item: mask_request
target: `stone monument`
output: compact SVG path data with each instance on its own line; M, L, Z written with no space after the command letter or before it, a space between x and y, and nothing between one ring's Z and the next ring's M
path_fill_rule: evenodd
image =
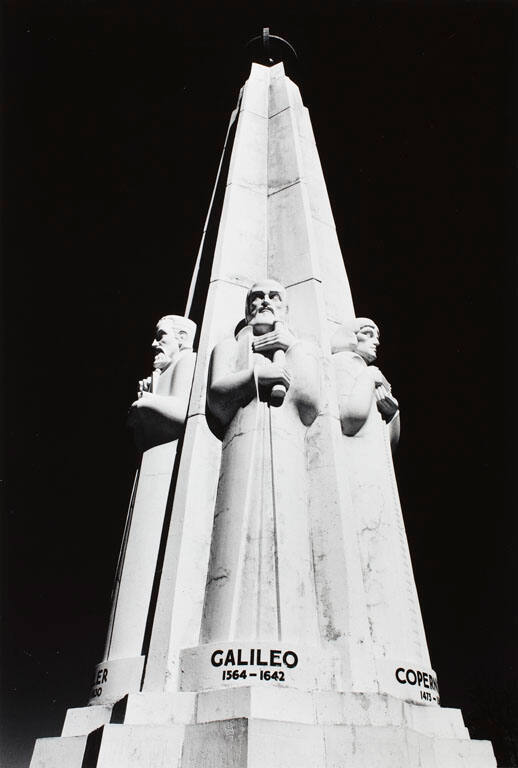
M179 316L167 316L158 323L153 378L143 381L130 415L142 456L121 551L105 656L96 669L88 706L67 710L62 736L37 740L30 768L375 768L490 768L496 764L490 743L471 741L459 710L440 708L437 675L431 667L394 475L391 452L399 437L399 406L384 375L374 364L380 336L374 321L356 317L309 117L297 87L279 64L253 65L231 118L224 154L230 161L197 356L192 351L193 323ZM208 217L219 216L214 203Z

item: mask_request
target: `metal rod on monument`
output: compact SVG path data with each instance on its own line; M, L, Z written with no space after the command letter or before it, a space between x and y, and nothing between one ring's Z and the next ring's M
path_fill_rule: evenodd
M285 39L277 35L271 35L269 27L264 27L261 35L254 36L246 44L246 48L260 48L262 53L263 63L268 66L280 61L284 58L286 53L298 60L298 55L294 47ZM272 40L279 54L274 56L272 44Z
M270 402L273 407L281 407L287 392L286 387L282 384L275 384L272 388L270 396ZM280 366L284 366L286 362L286 356L284 350L280 349L274 351L273 356L273 362ZM278 321L274 324L276 329L283 324Z
M212 214L220 179L226 153L228 149L229 138L235 118L237 114L237 110L231 117L221 154L215 181L204 226L200 244L193 269L184 313L185 317L190 317L198 279L200 267L204 252L208 227Z

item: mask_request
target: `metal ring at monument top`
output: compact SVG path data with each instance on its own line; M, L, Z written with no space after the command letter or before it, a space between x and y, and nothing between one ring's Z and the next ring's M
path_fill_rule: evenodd
M265 63L271 65L275 63L282 60L282 57L272 57L271 41L274 41L278 44L286 46L293 55L298 59L297 53L293 46L286 40L276 35L271 35L268 27L264 27L261 35L258 35L252 38L245 44L247 48L258 41L262 41L262 46Z

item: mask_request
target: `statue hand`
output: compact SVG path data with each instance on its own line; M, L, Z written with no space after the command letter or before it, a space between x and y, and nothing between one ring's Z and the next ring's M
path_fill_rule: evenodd
M148 377L144 379L140 380L139 379L138 388L139 397L142 392L150 392L151 388L151 380L152 382L151 376Z
M286 351L293 345L296 340L293 334L281 322L274 330L253 339L253 350L259 353L270 352L279 350Z
M396 399L389 390L384 385L380 385L375 390L375 395L377 402L376 404L379 411L385 421L389 422L395 415L399 409L398 401Z
M389 383L381 371L377 366L371 365L367 369L371 376L373 382L376 388L384 386L386 390L390 392L391 388Z
M137 400L134 401L130 407L130 412L134 408L140 408L145 407L150 405L150 401L155 397L151 392L147 391L139 391L138 393Z
M257 373L257 377L259 385L267 387L272 387L277 384L282 384L288 391L291 380L291 376L287 369L280 365L274 364L258 368Z

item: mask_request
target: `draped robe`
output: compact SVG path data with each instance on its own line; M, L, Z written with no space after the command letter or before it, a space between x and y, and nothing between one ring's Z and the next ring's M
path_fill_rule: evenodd
M360 355L350 351L341 351L333 355L337 383L340 415L343 427L344 465L349 476L359 544L369 623L375 655L379 658L401 658L428 666L430 662L414 579L392 460L391 441L391 425L384 422L377 408L373 383L371 400L363 425L353 437L345 434L348 415L348 402L359 378L366 368L366 363Z
M319 382L319 350L308 342L298 339L286 352L284 365L290 371L292 379L283 404L275 409L268 404L268 391L261 391L255 373L248 393L228 424L222 425L222 453L203 619L201 642L232 640L285 640L293 637L300 642L317 643L318 625L308 515L308 481L306 465L306 432L318 413L320 393ZM224 340L213 350L208 385L208 411L213 417L218 415L214 406L213 389L221 377L249 371L260 366L272 365L271 354L256 354L252 348L252 326L244 326L235 339ZM227 398L243 398L242 390L230 391Z

